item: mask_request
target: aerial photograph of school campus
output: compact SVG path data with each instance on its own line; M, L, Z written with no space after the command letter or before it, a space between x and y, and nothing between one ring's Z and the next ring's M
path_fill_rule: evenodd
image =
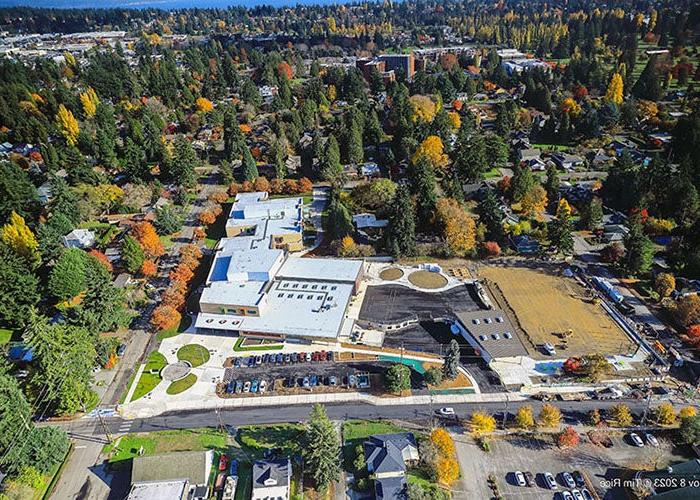
M0 0L0 500L571 500L700 499L700 2L688 0Z

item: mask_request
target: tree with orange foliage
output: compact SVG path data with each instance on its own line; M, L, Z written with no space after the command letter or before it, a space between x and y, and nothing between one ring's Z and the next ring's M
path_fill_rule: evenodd
M185 246L181 248L180 253L181 259L181 263L186 266L192 270L196 269L199 265L199 262L202 256L202 252L197 245L190 244Z
M476 244L476 225L473 218L469 216L456 200L449 198L441 198L437 201L436 208L436 218L442 229L442 234L451 253L455 255L462 256L473 250Z
M690 343L695 344L700 344L700 324L694 324L689 326L686 330L686 334Z
M567 426L562 433L560 433L557 439L557 443L560 448L574 447L578 445L580 441L580 437L576 430L571 426Z
M313 191L313 184L311 180L306 177L303 177L299 179L298 183L297 190L299 194L310 193Z
M210 210L203 210L199 215L198 219L200 224L207 226L213 224L216 220L216 215Z
M186 284L190 282L194 275L192 270L186 265L180 263L169 273L169 277L171 281L175 281Z
M463 101L456 99L452 103L454 110L459 111L463 108Z
M213 193L209 195L208 200L217 203L223 203L227 201L229 196L227 192L225 190L221 190L219 191L213 192Z
M88 254L95 258L111 273L113 271L113 267L107 256L103 253L96 249L92 249Z
M440 58L440 64L445 71L451 71L454 67L458 65L458 61L457 56L453 53L444 53Z
M167 305L175 309L180 310L184 306L187 289L186 285L178 281L173 281L165 291L162 296L162 304Z
M547 194L545 190L541 185L537 184L525 193L521 200L521 211L526 215L530 217L536 217L540 215L545 211L547 204Z
M200 97L196 99L196 105L197 111L203 114L207 113L213 110L213 105L211 101L204 97Z
M285 61L281 61L277 66L278 74L286 76L287 80L291 80L294 76L292 67Z
M450 486L459 478L459 463L453 458L440 458L437 462L436 472L437 474L437 481L441 484L448 486Z
M250 192L254 191L252 182L251 182L247 180L241 184L241 191L244 192Z
M206 233L204 229L202 227L198 227L193 230L193 240L198 241L202 240L206 237Z
M582 110L581 105L576 102L573 98L569 97L563 100L561 106L561 111L574 117L579 115Z
M137 223L132 226L131 233L134 238L138 241L144 252L149 258L156 258L162 255L165 251L165 250L152 224L146 221Z
M267 178L260 176L255 179L254 184L254 189L255 191L264 192L268 192L270 189L270 184Z
M501 254L501 250L500 246L497 242L493 241L485 241L482 246L483 252L486 257L496 257Z
M144 260L140 270L141 275L145 277L150 277L156 274L157 270L157 266L153 260Z
M284 183L283 179L275 178L270 181L270 191L268 191L272 194L281 194L283 191L284 187Z
M181 320L181 314L173 307L166 305L161 305L154 310L150 319L151 326L160 331L172 329L177 327Z
M229 196L234 197L240 192L241 188L241 186L237 183L234 182L229 185L228 192Z
M298 189L298 184L296 180L292 179L286 179L284 182L284 193L287 194L296 194L296 193Z

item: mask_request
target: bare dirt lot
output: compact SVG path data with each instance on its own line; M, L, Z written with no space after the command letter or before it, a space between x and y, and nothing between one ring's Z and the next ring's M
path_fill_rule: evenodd
M631 352L633 345L627 336L606 313L602 306L591 301L586 290L574 279L558 275L556 270L540 268L483 266L479 270L479 276L488 280L492 293L498 302L500 291L517 318L527 337L523 341L527 349L533 353L540 353L538 346L546 342L552 343L563 356L578 356L592 353L611 354L625 354ZM562 334L570 330L574 333L565 342Z

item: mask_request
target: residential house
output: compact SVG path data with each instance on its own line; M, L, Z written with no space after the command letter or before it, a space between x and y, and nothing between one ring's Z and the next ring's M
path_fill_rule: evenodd
M621 224L606 224L603 230L604 234L603 234L602 238L604 242L609 243L623 241L629 230L627 227Z
M584 165L585 161L582 157L563 152L558 152L551 155L551 159L557 167L563 170L572 170L576 168Z
M82 249L91 248L95 243L96 237L94 232L86 229L75 229L63 237L63 243L66 248L78 248Z
M257 461L253 464L252 481L252 493L251 500L288 500L290 496L290 486L292 471L291 462L288 458L273 460L265 460Z
M401 433L377 435L370 436L363 446L368 472L374 480L375 498L385 500L397 500L406 498L406 467L416 463L419 459L418 448L413 433Z
M589 156L589 160L591 164L594 168L598 168L606 166L610 164L614 159L614 157L609 155L603 148L599 148Z
M532 159L540 160L541 156L540 150L536 148L526 147L527 148L522 148L518 150L518 160L521 162L526 162Z
M45 181L37 190L39 201L42 205L46 205L53 198L52 187L50 181Z
M208 451L180 452L148 456L137 456L132 460L131 483L131 491L127 499L132 500L167 500L185 498L189 500L209 499L209 483L214 457L214 451ZM184 493L183 497L177 496Z
M363 165L360 170L361 175L366 178L379 177L380 175L380 169L377 164L372 162L368 162Z
M521 254L534 254L538 252L540 247L538 241L528 235L519 235L511 238L511 243L517 252Z

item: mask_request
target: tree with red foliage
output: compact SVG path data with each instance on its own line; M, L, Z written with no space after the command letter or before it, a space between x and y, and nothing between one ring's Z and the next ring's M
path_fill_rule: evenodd
M313 184L311 180L305 177L302 177L298 182L298 190L300 194L309 193L311 193L313 189Z
M501 194L506 195L507 195L510 190L511 184L511 177L506 175L502 179L498 181L497 186Z
M277 68L280 75L284 75L287 79L287 80L291 80L294 76L292 67L285 61L283 61L278 64Z
M450 71L458 65L458 61L457 56L453 53L444 53L440 58L440 64L445 71Z
M284 193L287 194L296 194L298 189L298 184L296 180L292 179L286 179L284 182Z
M174 280L169 287L165 291L162 296L162 304L166 305L178 310L181 310L185 303L185 299L187 288L185 284Z
M564 363L562 367L563 371L568 374L571 375L579 373L583 365L581 358L577 357L569 357Z
M88 254L95 258L111 273L113 271L113 267L107 256L103 253L93 248Z
M154 261L150 260L144 260L140 270L141 275L145 277L149 277L155 275L157 271L157 267Z
M570 447L574 447L578 445L580 441L580 436L572 426L567 426L561 434L559 434L557 441L559 447L562 448Z
M177 310L170 306L166 305L161 305L154 310L150 319L151 325L156 329L161 331L176 328L179 324L181 320L181 315Z
M452 104L455 111L460 111L463 107L463 103L461 100L455 99Z
M486 257L496 257L500 255L501 251L500 245L494 241L485 241L482 246L483 252Z
M700 324L693 324L687 328L686 333L688 339L691 344L700 344Z
M584 86L580 85L576 85L573 89L573 95L575 99L580 101L581 100L588 96L588 89Z

